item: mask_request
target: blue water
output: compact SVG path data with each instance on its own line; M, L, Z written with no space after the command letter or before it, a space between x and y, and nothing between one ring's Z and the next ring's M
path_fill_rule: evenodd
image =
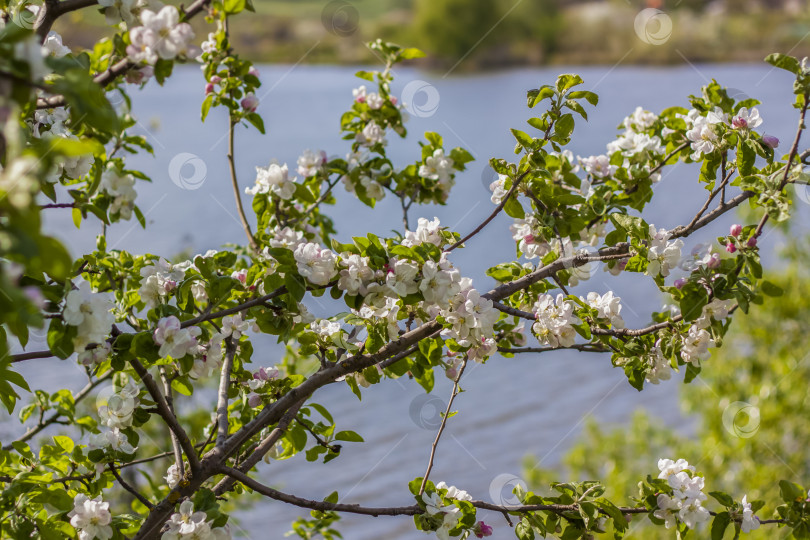
M489 157L514 157L511 127L530 131L524 120L539 113L526 108L525 90L553 82L558 72L577 71L585 80L584 88L600 93L600 106L589 112L589 122L578 122L571 150L580 155L601 154L622 119L638 105L654 111L676 104L688 106L686 99L711 77L740 92L762 100L763 131L780 137L784 153L796 127L789 74L758 66L700 66L669 68L576 68L530 69L444 79L404 67L396 70L395 94L411 81L424 80L435 86L440 100L433 116L410 118L410 140L392 140L390 155L398 165L410 163L420 156L417 141L425 130L442 133L447 147L464 146L477 158L466 173L460 175L450 205L412 208L411 219L438 216L443 223L462 233L472 229L493 210L482 176ZM633 412L641 407L687 433L690 423L678 412L678 379L637 392L628 385L621 370L612 369L608 356L561 352L508 359L493 357L485 366L473 365L466 371L454 408L461 412L451 419L440 444L431 478L461 487L477 498L489 500L491 483L501 474L521 475L521 462L526 455L535 455L543 467L553 466L576 439L587 417L618 424L627 423ZM138 202L149 223L145 231L134 223L117 224L108 233L108 247L170 256L184 249L196 254L244 239L234 208L226 160L226 117L214 110L203 128L198 117L204 83L200 70L190 67L179 70L163 89L152 83L135 96L134 113L139 119L138 129L154 147L156 156L131 159L130 164L151 174L154 183L138 185ZM426 399L417 384L405 379L385 382L365 391L361 404L342 383L321 390L314 400L330 409L340 429L353 429L365 438L367 444L345 444L340 458L325 465L307 463L302 456L258 467L257 479L303 497L319 499L338 489L342 501L373 505L410 505L407 481L423 474L436 429L420 427L410 412L413 401ZM344 155L349 145L339 137L339 116L351 103L351 89L358 85L353 68L267 65L261 69L260 109L269 133L263 137L252 129L237 132L237 169L242 188L253 184L254 168L277 158L294 169L297 156L306 148L326 150L329 155ZM655 188L657 196L646 214L657 226L670 227L687 222L701 204L703 189L697 185L693 169L681 166L671 171ZM452 259L483 290L492 285L484 273L487 267L515 256L508 228L510 219L501 215ZM398 202L387 198L372 211L342 191L332 212L341 240L370 231L383 235L402 226ZM661 302L655 288L599 271L576 292L615 290L622 297L628 326L642 325ZM280 538L301 510L281 503L263 501L238 515L237 532L248 538ZM351 540L422 538L408 518L347 517L338 528ZM69 379L74 389L83 386L83 372L73 363L48 360L25 364L20 370L39 387L51 389ZM46 227L69 243L74 253L93 249L98 228L91 221L76 232L68 211L54 210L47 214ZM204 162L205 178L198 190L182 190L171 181L167 171L171 159L183 152L194 154ZM438 374L434 400L421 411L433 423L435 405L444 408L451 384ZM270 366L278 360L278 349L268 340L257 339L256 362ZM497 538L511 538L500 516L491 515ZM717 221L703 239L709 239L727 229L730 219ZM6 422L1 422L0 437L17 432ZM316 313L327 307L310 304Z

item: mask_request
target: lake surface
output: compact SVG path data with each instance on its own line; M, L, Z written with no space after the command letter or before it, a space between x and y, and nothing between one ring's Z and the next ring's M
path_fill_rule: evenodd
M557 68L506 71L492 74L446 78L404 68L396 69L395 95L412 81L427 81L440 97L434 115L410 117L410 140L391 140L391 157L402 166L419 158L418 141L426 130L442 133L446 147L465 146L477 159L459 176L449 206L413 207L410 218L439 216L441 222L464 235L492 211L484 170L489 157L515 158L510 127L530 131L524 120L543 112L526 109L525 91L554 81L558 73L575 71L585 78L584 88L600 93L600 106L589 110L589 123L578 121L572 151L583 156L602 153L622 119L638 105L654 111L676 104L688 106L687 98L711 77L736 91L762 100L763 130L782 139L779 152L786 153L797 123L791 95L792 75L764 66L703 66L667 68ZM622 426L639 407L688 433L691 423L678 412L679 377L638 394L626 381L622 371L611 367L609 356L564 352L507 359L493 356L486 365L470 365L453 408L461 411L447 423L431 478L464 488L476 498L490 500L492 483L506 474L521 477L524 456L534 455L542 467L553 467L577 438L587 417ZM134 97L134 112L156 153L129 161L152 176L153 184L138 183L138 202L149 223L145 231L134 223L114 225L108 235L108 247L171 256L183 250L199 253L245 239L236 216L226 162L225 116L214 110L203 129L198 116L204 82L198 68L181 68L162 90L152 83ZM429 398L412 380L387 381L364 391L362 404L342 382L321 390L314 400L330 409L340 429L353 429L365 438L366 444L345 443L341 457L325 465L307 463L303 456L259 467L258 478L285 491L317 500L338 489L342 501L375 506L411 504L406 482L424 473L435 430L438 407L443 409L451 391L451 382L437 374L437 385ZM339 137L339 116L351 103L355 69L337 67L267 66L261 68L260 108L269 134L262 136L252 129L237 132L237 162L241 188L254 184L255 168L276 158L294 168L297 156L307 148L343 156L349 145ZM657 196L645 216L658 226L669 228L688 221L702 203L703 192L691 167L679 166L656 186ZM501 215L452 259L484 291L492 285L484 273L487 266L514 258L508 217ZM388 198L372 211L339 189L339 205L331 210L341 240L370 231L383 235L402 228L398 202ZM575 292L615 290L623 299L625 320L630 327L648 323L647 313L662 304L656 289L599 271ZM281 503L262 503L238 514L237 534L247 538L282 538L293 518L307 513ZM346 517L338 528L348 540L425 538L407 517ZM39 388L53 389L69 380L72 388L82 387L84 374L73 362L45 361L25 362L20 371ZM68 211L52 210L46 216L46 227L67 241L75 254L93 249L98 228L93 220L76 232ZM206 173L197 190L180 189L168 176L169 163L181 152L197 155ZM274 365L280 353L271 340L256 339L256 363ZM496 527L495 538L512 538L501 516L481 514ZM730 219L717 221L702 240L725 234ZM0 435L4 439L18 431L3 420ZM424 93L414 102L433 110ZM312 301L310 307L317 313L325 309ZM27 350L40 349L34 341Z

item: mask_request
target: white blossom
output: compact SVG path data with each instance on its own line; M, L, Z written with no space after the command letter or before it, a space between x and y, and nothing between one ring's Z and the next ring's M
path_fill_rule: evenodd
M444 242L441 233L441 227L439 218L435 217L432 221L425 218L419 218L416 231L406 231L405 236L401 244L407 247L412 247L424 243L429 243L441 247Z
M99 0L99 6L103 8L107 25L115 25L122 21L129 26L136 22L136 17L133 12L136 7L137 0Z
M686 362L693 364L695 366L699 366L700 361L708 359L710 355L708 349L714 346L714 342L709 333L705 330L694 325L689 328L688 334L682 338L681 358Z
M492 203L497 205L501 203L508 191L505 188L505 182L509 177L502 174L498 174L498 179L492 182L489 187L490 191L492 191L491 200Z
M140 390L131 377L127 384L117 392L108 397L106 403L99 407L98 412L101 424L111 428L122 428L129 427L132 423L134 412L139 403L138 395Z
M747 107L742 107L732 120L731 124L734 129L753 129L761 125L763 121L757 108L753 108L749 111Z
M610 160L608 156L604 155L598 155L585 158L579 158L586 172L596 178L606 178L611 176L614 174L618 167L610 164Z
M201 332L200 328L193 326L186 328L181 328L181 322L174 316L169 316L160 320L154 333L154 340L160 347L159 353L161 357L171 356L176 359L181 358L187 354L192 354L198 351L197 337Z
M375 272L369 267L369 258L355 254L349 253L342 253L340 264L343 268L339 272L340 277L337 285L339 289L345 291L350 295L365 295L368 291L367 287L375 278Z
M705 329L709 327L712 319L719 321L727 318L731 310L736 303L732 300L722 300L715 298L710 302L703 306L701 316L694 323L698 328Z
M598 313L597 317L601 319L608 320L613 328L622 329L625 327L624 322L620 314L622 308L621 303L621 298L614 295L613 291L609 291L603 295L593 292L589 292L585 300L592 308L596 309Z
M112 538L113 531L110 525L112 518L109 508L109 503L103 502L101 496L91 499L83 494L77 494L74 498L74 508L67 514L70 519L70 523L78 532L79 536L79 540L90 540L94 539L105 540Z
M318 244L314 243L299 244L295 249L294 255L299 273L305 278L316 285L327 285L337 272L336 266L337 260L335 254L330 250L323 248Z
M41 49L43 56L49 56L57 58L61 58L71 53L71 49L63 44L61 35L54 31L49 31L42 45Z
M758 529L760 525L758 518L753 513L750 503L747 502L747 495L742 497L742 506L743 508L741 526L741 532L746 533Z
M271 193L276 195L282 199L287 200L291 199L295 191L297 178L289 181L288 174L288 168L287 164L279 165L276 160L272 160L267 167L256 167L257 174L254 186L246 188L245 192L251 195Z
M108 448L113 451L119 451L128 454L134 453L136 449L130 444L126 435L117 428L116 428L96 434L90 435L89 447L94 448L103 449Z
M670 380L672 371L669 361L665 358L658 341L648 354L643 357L648 366L650 367L645 376L645 380L652 384L657 384L661 381Z
M109 168L102 173L101 189L113 198L109 211L113 214L118 214L122 219L127 220L131 218L137 193L134 188L135 180L131 174L121 174L114 168Z
M638 106L631 115L625 118L623 122L624 127L628 130L639 132L645 131L653 126L658 119L658 116L651 112L645 110L640 106Z
M444 155L444 150L438 147L431 156L428 156L420 167L418 171L419 176L425 178L433 180L438 180L442 183L446 183L449 180L453 170L454 160Z
M718 136L709 120L703 117L698 117L695 120L692 128L686 132L686 136L691 142L691 149L693 150L692 159L696 161L700 160L702 155L706 155L713 152L718 141Z
M669 241L670 233L664 229L656 230L654 225L650 225L649 230L651 238L648 253L648 257L649 263L645 272L648 275L654 276L659 274L665 277L669 275L671 269L675 268L681 260L681 249L683 245L683 241L679 239L673 241Z
M87 366L99 364L108 358L111 352L111 346L109 342L103 341L93 348L80 351L77 359L78 363Z
M248 321L243 321L242 317L242 313L235 313L237 314L227 316L222 319L222 327L221 334L223 338L230 336L235 340L237 340L251 327L251 323Z
M307 148L297 160L297 170L298 174L304 177L309 177L318 174L322 169L327 160L326 155L324 151L314 152Z
M555 347L568 347L574 344L576 335L572 324L579 321L573 313L573 302L565 300L563 294L558 294L556 298L549 294L541 294L534 306L536 321L531 328L540 342Z
M377 124L375 121L370 121L361 132L356 134L356 141L367 147L372 147L378 144L385 145L387 142L385 138L385 129Z
M82 282L78 289L71 290L67 295L62 316L63 321L69 325L77 327L77 335L74 341L75 350L81 350L91 343L101 343L105 341L110 332L115 319L111 311L113 304L108 295L100 293L93 293L88 282Z
M156 13L146 8L139 14L142 25L130 30L130 44L127 48L127 54L132 62L154 65L159 59L171 60L182 54L195 55L190 53L189 45L194 36L193 30L189 24L184 22L179 22L179 13L176 7L171 5L165 5Z
M184 471L179 469L176 463L170 466L167 470L167 474L164 477L168 486L172 488L176 487L179 482L183 479L184 475Z
M186 265L182 264L176 265L172 264L161 258L156 261L152 264L144 267L139 271L142 278L138 292L142 300L148 308L153 308L164 301L183 279L185 275Z

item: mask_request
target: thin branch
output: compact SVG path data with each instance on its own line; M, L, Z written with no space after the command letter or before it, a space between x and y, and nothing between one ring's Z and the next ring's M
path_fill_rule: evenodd
M571 350L576 350L582 352L592 352L596 353L609 352L609 348L602 347L595 343L588 343L584 344L575 344L571 346L563 347L535 347L513 348L499 347L497 351L504 353L512 354L529 353L542 353L554 351Z
M373 508L363 507L353 504L330 503L322 501L314 501L287 494L266 486L251 478L241 471L222 465L220 472L243 484L247 487L261 494L273 499L300 507L323 511L334 511L377 516L384 515L393 516L422 514L423 510L417 505L405 507Z
M35 426L26 431L23 435L13 442L26 442L47 427L58 422L63 415L59 412L55 412L46 419L42 420ZM109 372L101 377L89 383L84 387L73 397L74 405L86 397L92 390L105 381L111 378L113 372ZM12 443L2 446L3 450L7 451L13 449Z
M302 216L286 223L289 227L299 222L306 216L321 204L328 196L340 180L341 176L337 176L335 180L327 183L327 189L321 194L319 198L302 212Z
M216 413L218 429L217 430L216 447L222 447L227 439L228 435L229 422L228 417L228 392L230 384L230 380L233 363L237 348L232 336L225 339L226 349L226 353L221 372L218 393L217 409Z
M150 509L154 508L154 504L150 502L147 498L138 492L134 487L130 485L123 479L115 468L114 464L110 463L108 467L116 479L123 488L139 500L143 504Z
M454 381L453 389L444 415L434 441L432 444L428 464L420 488L419 493L420 497L424 491L431 471L433 466L435 454L438 444L447 422L453 402L459 391L459 381L462 376L467 364L468 359L465 355L460 369Z
M367 507L357 504L335 503L306 499L282 492L265 485L251 478L242 472L229 467L222 466L220 472L240 482L254 491L270 498L302 508L306 508L323 512L330 511L375 516L410 516L422 514L426 511L418 505L391 507ZM498 505L478 500L469 501L476 508L498 512L505 514L550 511L560 514L570 512L579 513L579 504ZM651 511L645 507L621 507L617 509L623 514L646 514ZM761 524L786 523L781 518L772 520L760 520ZM738 517L733 521L741 521L742 517ZM606 515L605 511L599 509L600 513ZM714 511L709 513L715 515Z
M167 405L172 415L176 416L176 415L173 405L173 395L170 382L169 381L166 373L165 366L161 365L159 369L160 376L163 384ZM184 470L184 465L182 453L179 440L172 430L170 431L176 468L179 474L183 474Z
M489 217L485 220L469 234L455 243L446 250L446 252L452 251L466 242L476 235L497 216L504 207L510 198L515 192L525 176L530 172L526 171L518 176L515 180L512 186L496 207Z
M133 358L129 361L138 375L141 379L158 408L158 413L172 432L177 438L179 443L182 448L191 467L192 472L197 472L200 467L200 463L197 457L195 449L188 436L169 407L162 393L151 375L137 358Z
M11 355L11 362L13 363L33 359L40 359L49 358L55 356L55 354L49 350L45 350L41 351L37 351L21 353Z
M810 105L808 101L810 98L810 94L805 93L802 107L800 115L798 128L791 148L783 177L779 187L780 192L787 184L792 164L798 153L798 149L802 133L805 128L805 119L807 110ZM765 225L770 215L766 213L760 221L752 237L756 238L760 236Z
M234 130L236 123L232 116L229 120L228 137L228 151L227 156L232 186L238 212L242 226L249 240L250 246L254 251L258 251L259 247L251 231L243 206L235 168L234 143Z
M284 415L273 430L266 436L246 459L239 465L238 470L245 473L252 469L276 444L281 437L285 434L289 425L296 416L298 412L305 402L305 400L301 400L290 408ZM230 477L225 477L213 488L213 492L218 496L231 490L236 481Z
M684 142L663 158L663 159L657 166L650 170L649 174L651 175L657 172L666 165L669 160L674 156L691 144L688 142Z

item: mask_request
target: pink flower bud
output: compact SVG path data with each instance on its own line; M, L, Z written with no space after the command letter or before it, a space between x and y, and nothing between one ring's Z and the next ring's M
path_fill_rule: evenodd
M211 94L214 90L214 84L209 82L209 83L206 84L205 89L205 93L206 95Z
M716 269L720 266L721 260L720 256L716 253L712 254L707 264L708 268L712 269Z
M480 521L474 526L473 531L477 538L482 538L491 536L493 533L493 528L482 521Z
M164 282L163 290L168 293L172 291L176 288L177 284L177 282L173 280L168 280Z
M526 244L531 244L534 242L535 238L533 235L529 234L527 235L525 235L523 239Z
M390 101L393 105L397 105L398 101L398 99L394 96L390 96Z
M779 146L779 140L777 137L770 135L763 135L761 140L763 144L773 149Z
M733 224L730 228L730 235L736 237L737 237L741 234L742 230L742 225L740 224Z
M248 112L254 112L258 106L260 100L253 94L249 92L241 101L241 105L244 110Z
M726 246L726 251L729 253L734 253L738 250L733 242L729 242Z
M258 78L259 77L259 73L255 66L251 66L251 67L248 72L248 74Z
M679 278L674 281L674 285L678 290L682 289L685 284L687 283L687 279L683 278Z
M457 367L454 365L445 370L445 374L447 378L451 380L455 380L458 374Z
M757 246L757 239L755 236L748 239L746 246L750 248L753 248Z
M249 406L254 408L258 406L262 403L262 399L260 395L259 394L251 393L248 397L248 404Z
M209 82L212 84L218 84L221 82L222 78L216 75L214 75L210 78Z
M736 129L744 129L748 127L748 123L746 119L739 117L734 117L732 120L732 127Z
M364 95L359 95L355 100L355 102L360 103L365 103L366 99Z

